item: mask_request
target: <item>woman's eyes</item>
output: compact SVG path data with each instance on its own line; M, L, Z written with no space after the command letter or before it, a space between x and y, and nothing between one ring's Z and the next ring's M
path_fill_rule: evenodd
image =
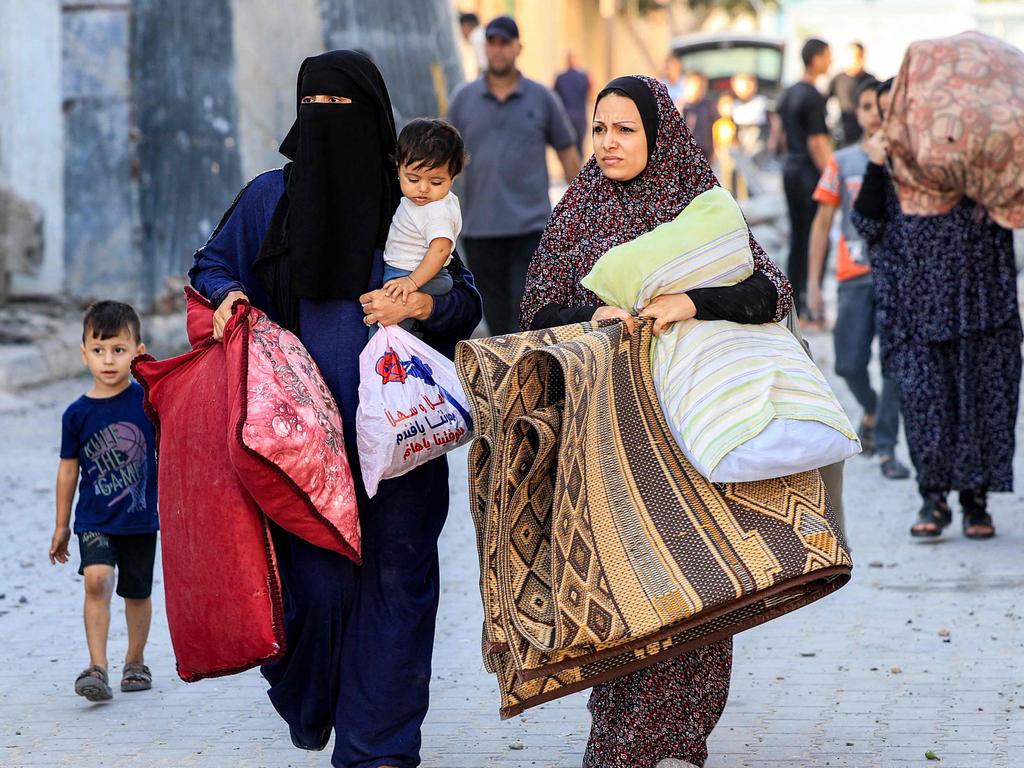
M331 97L319 97L321 99L321 103L340 104L351 103L351 99L344 97L329 96ZM302 97L300 104L307 104L316 103L318 97L311 96Z

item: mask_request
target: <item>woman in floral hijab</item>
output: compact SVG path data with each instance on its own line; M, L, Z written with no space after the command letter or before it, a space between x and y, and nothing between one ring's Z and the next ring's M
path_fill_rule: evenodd
M554 211L530 267L521 308L521 325L527 330L593 320L618 319L631 326L634 319L621 309L602 306L598 298L579 284L603 253L676 218L694 198L717 184L713 171L675 109L664 85L648 77L636 76L613 79L598 95L593 130L595 154L581 170ZM679 759L702 767L707 756L707 739L723 711L728 694L732 656L732 640L727 638L594 687L589 706L594 719L583 768L653 768L664 760L664 768L679 765ZM782 320L792 304L791 285L751 237L756 273L737 285L658 297L640 312L655 321L655 333L671 323L691 318L757 323Z

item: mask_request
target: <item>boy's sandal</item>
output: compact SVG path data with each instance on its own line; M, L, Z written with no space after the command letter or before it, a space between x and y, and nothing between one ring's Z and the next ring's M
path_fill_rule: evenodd
M952 512L947 503L926 500L918 512L918 519L910 530L911 536L921 538L934 538L940 536L943 530L952 523Z
M92 702L104 701L112 699L112 690L109 684L106 670L96 665L91 665L80 673L75 682L75 693Z
M995 537L995 531L991 516L983 509L964 511L962 522L963 533L966 538L978 540L985 539L989 539Z
M125 663L121 683L121 688L122 692L132 692L152 689L152 677L150 669L144 664L139 662Z

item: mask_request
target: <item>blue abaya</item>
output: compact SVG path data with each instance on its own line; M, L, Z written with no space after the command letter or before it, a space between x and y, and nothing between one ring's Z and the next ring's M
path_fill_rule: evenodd
M352 300L302 300L299 307L300 337L320 369L337 402L344 424L346 448L359 499L363 562L361 566L279 529L274 531L284 592L287 648L283 659L263 667L273 705L289 726L297 747L321 749L335 730L332 765L345 768L410 767L419 765L420 727L427 711L434 629L439 592L437 542L448 511L448 466L445 458L436 459L399 478L383 481L374 500L365 497L357 456L355 416L358 403L358 357L369 335L359 302ZM251 269L285 186L281 169L259 175L245 189L207 244L198 252L189 275L193 286L217 305L229 291L241 290L274 320L277 312ZM468 337L481 318L481 302L471 274L465 269L450 293L436 297L431 317L419 323L426 342L451 358L457 341ZM368 290L381 286L383 259L377 252Z

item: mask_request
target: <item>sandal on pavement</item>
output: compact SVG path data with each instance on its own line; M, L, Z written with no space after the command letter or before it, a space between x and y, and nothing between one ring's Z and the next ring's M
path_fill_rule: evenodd
M120 687L122 692L132 692L152 689L152 677L150 669L144 663L138 662L131 662L124 665Z
M112 696L112 690L109 684L106 670L96 665L91 665L81 672L75 682L75 692L89 701L96 702L110 700Z
M959 497L963 515L962 528L965 538L977 540L994 538L995 532L991 516L987 513L986 494L983 492L967 490L969 491L961 491Z
M969 512L965 511L962 522L963 533L966 538L976 540L989 539L995 537L995 531L991 515L983 510L972 510Z
M906 479L910 477L910 470L897 459L893 456L889 456L880 461L880 468L881 472L886 479Z
M948 503L944 500L928 497L924 501L918 512L918 519L910 530L911 536L921 538L934 538L940 536L943 530L952 523L952 513Z

